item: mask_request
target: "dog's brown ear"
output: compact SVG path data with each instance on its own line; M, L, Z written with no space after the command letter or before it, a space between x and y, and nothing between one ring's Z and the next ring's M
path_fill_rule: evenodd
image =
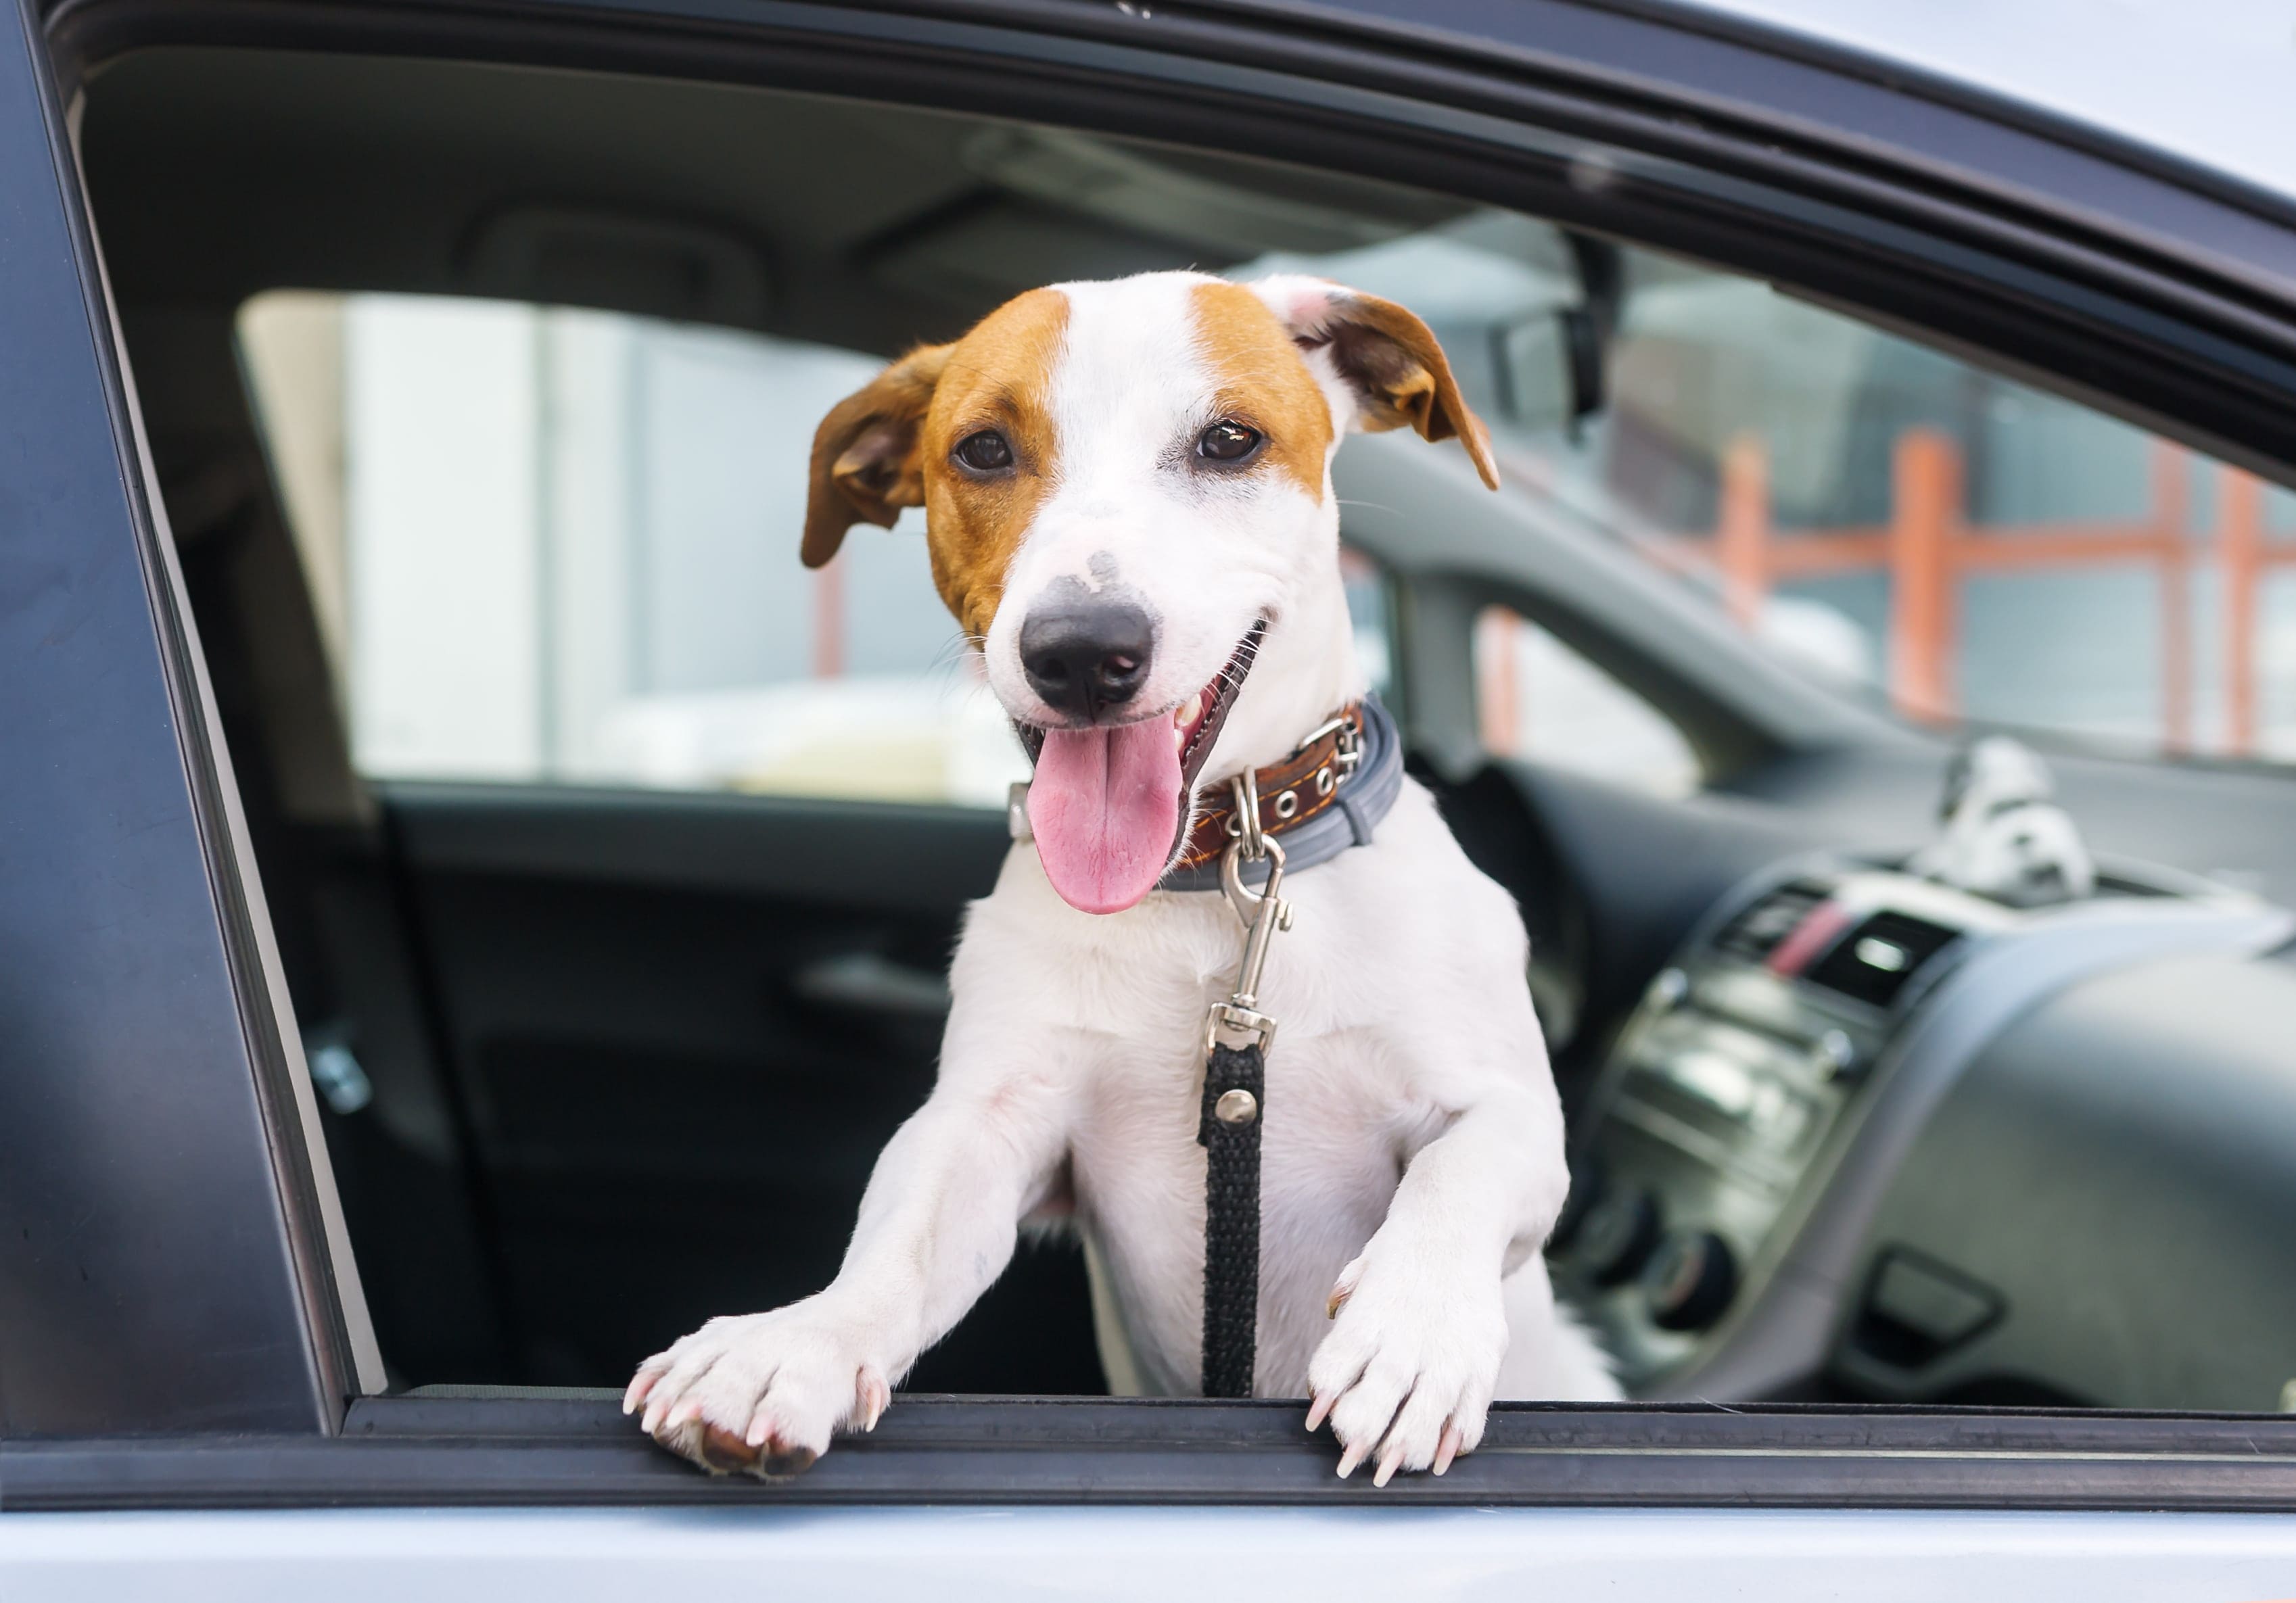
M813 446L801 559L808 568L821 568L835 555L851 525L863 521L890 528L903 507L923 504L923 489L919 452L921 430L936 386L952 346L919 347L882 372L873 382L832 407L818 427Z
M1335 372L1355 394L1357 426L1371 432L1408 425L1429 442L1458 437L1488 488L1496 489L1500 483L1486 427L1467 405L1439 341L1423 320L1398 303L1323 280L1296 275L1277 275L1256 281L1250 287L1288 328L1303 352L1327 351Z

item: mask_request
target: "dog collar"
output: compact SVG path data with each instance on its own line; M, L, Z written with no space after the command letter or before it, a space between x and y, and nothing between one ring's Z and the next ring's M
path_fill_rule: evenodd
M1352 846L1367 844L1402 789L1402 744L1392 719L1375 695L1367 695L1328 721L1283 759L1255 772L1261 832L1283 841L1288 873L1295 873L1329 860ZM1228 844L1242 832L1230 793L1224 785L1217 801L1206 797L1189 831L1180 860L1159 882L1158 889L1214 892L1221 888L1219 859ZM1264 859L1242 864L1243 880L1256 885L1267 878L1267 863Z

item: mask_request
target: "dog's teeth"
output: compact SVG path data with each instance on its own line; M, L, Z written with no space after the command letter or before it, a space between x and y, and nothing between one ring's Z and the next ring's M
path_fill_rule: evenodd
M1177 721L1182 726L1193 725L1201 716L1203 708L1203 699L1200 693L1183 705L1178 711Z
M1173 732L1176 751L1185 751L1188 739L1189 732L1185 724L1175 724Z

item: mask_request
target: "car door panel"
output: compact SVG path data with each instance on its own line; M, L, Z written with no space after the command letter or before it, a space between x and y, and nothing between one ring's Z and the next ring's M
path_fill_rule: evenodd
M505 1281L507 1315L524 1379L550 1384L619 1384L636 1361L714 1314L772 1307L818 1290L834 1273L877 1151L930 1092L947 1002L941 980L966 901L988 890L1008 842L1002 815L986 810L612 791L396 784L383 790L471 1137ZM1027 1247L966 1327L927 1358L915 1384L933 1390L1100 1391L1080 1266L1072 1248Z

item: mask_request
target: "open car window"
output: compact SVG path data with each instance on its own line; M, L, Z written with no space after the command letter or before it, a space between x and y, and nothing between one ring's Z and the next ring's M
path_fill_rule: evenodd
M363 775L393 783L454 780L999 807L1029 764L935 592L914 510L890 531L859 528L818 573L797 560L813 424L918 332L945 338L1003 293L1087 266L1101 276L1195 260L1240 280L1277 272L1320 276L1406 304L1431 326L1494 440L1503 487L1452 512L1496 546L1537 537L1602 552L1841 698L1868 695L1916 721L2011 723L2172 749L2270 750L2277 727L2276 530L2285 498L2131 427L1743 277L1434 193L1018 125L884 113L898 140L939 139L949 180L997 198L880 239L854 280L785 282L780 294L857 294L880 338L813 339L802 316L765 331L553 303L548 275L609 264L594 217L514 209L486 225L473 258L482 284L528 263L527 296L266 290L236 311L239 356ZM810 1223L709 1281L718 1298L783 1301L830 1264L872 1149L928 1081L930 1034L946 1006L934 919L773 973L794 1033L767 1050L729 1035L678 1047L652 1023L555 1024L458 940L545 962L550 945L504 879L529 874L504 814L500 846L453 846L412 869L427 899L467 911L434 942L478 1164L509 1209L492 1249L521 1262L575 1226L545 1174L651 1162L633 1100L673 1084L724 1118L848 1139L832 1185L784 1182ZM1539 620L1549 599L1485 603L1461 640L1482 749L1673 801L1710 779L1696 748L1616 652L1603 663ZM1413 448L1382 455L1416 477L1341 511L1358 650L1371 682L1423 718L1395 653L1390 560L1414 584L1415 502L1468 472L1464 454ZM569 1314L592 1294L518 1293L556 1347L511 1372L603 1385L682 1322L671 1312ZM879 1030L883 1087L872 1110L804 1090L807 1058L859 1027ZM630 1215L669 1228L713 1185L747 1185L762 1206L784 1193L731 1155L697 1159L684 1186L643 1180ZM1595 994L1561 904L1533 907L1549 996ZM552 860L553 896L583 896L620 827L600 814L595 840ZM460 817L418 789L393 793L418 855ZM646 960L589 936L594 985L610 998ZM667 902L632 904L623 921L676 943L693 915ZM787 901L741 913L781 921L800 950L824 892ZM312 1037L328 1073L360 1037L355 1006ZM552 1272L594 1279L584 1253ZM745 1051L776 1077L742 1080ZM714 886L703 863L680 896Z

